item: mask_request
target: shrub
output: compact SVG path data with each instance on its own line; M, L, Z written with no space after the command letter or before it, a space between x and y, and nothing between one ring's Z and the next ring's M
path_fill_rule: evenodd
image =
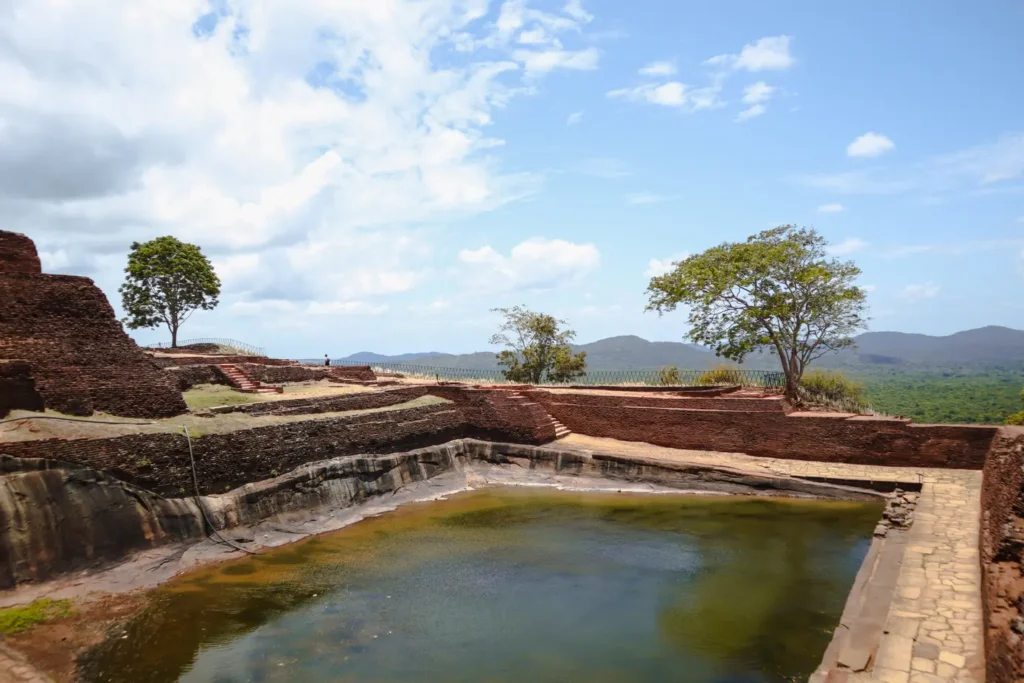
M700 386L710 386L723 385L730 386L744 384L744 378L739 369L733 366L723 364L712 369L701 373L696 380L696 384Z
M868 406L863 385L846 377L844 373L837 371L826 371L815 369L804 373L800 383L800 397L803 401L846 412L853 412L860 413L868 410Z
M679 368L675 366L665 366L659 370L657 383L660 385L681 385L682 381Z

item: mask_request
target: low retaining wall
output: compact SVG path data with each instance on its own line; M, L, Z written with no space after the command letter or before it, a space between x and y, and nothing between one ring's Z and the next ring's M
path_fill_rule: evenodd
M626 394L616 396L586 393L555 392L534 389L522 393L545 406L553 402L565 402L583 406L614 408L627 407L674 408L706 410L717 410L735 412L789 412L789 406L783 399L759 397L755 398L707 396L638 396Z
M747 412L741 415L730 411L635 406L629 397L620 398L618 405L597 405L590 397L530 391L530 396L542 403L548 412L574 433L649 443L670 448L738 452L756 456L873 465L981 469L996 432L996 427L956 425L914 425L901 420L808 413Z
M449 405L435 405L382 413L304 421L194 437L193 444L197 472L202 493L215 493L247 483L269 478L305 463L355 453L384 453L442 443L464 436L465 424L461 414ZM18 458L46 458L108 472L122 480L163 494L178 495L193 489L187 440L183 433L130 435L111 438L66 440L54 439L16 442L0 445L0 453Z
M986 679L990 683L1010 683L1024 680L1024 558L1024 428L1000 428L984 468L982 492L982 518L979 549L982 567L982 600L985 620Z
M467 426L466 436L489 441L505 441L528 444L541 444L555 440L555 428L550 415L537 403L513 392L496 389L435 385L427 385L428 394L451 400L461 411Z
M429 394L428 387L422 386L413 386L397 389L322 397L289 399L219 407L210 410L215 413L244 413L255 416L267 415L314 414L321 413L371 409L397 405Z
M191 356L183 355L174 357L160 356L151 356L152 361L161 368L180 367L191 365L243 364L252 364L282 366L298 366L297 361L247 355L203 356Z

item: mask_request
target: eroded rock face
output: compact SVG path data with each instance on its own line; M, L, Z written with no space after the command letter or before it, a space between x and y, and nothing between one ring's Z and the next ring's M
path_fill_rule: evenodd
M136 551L178 541L198 540L204 536L201 506L217 529L232 529L228 536L251 538L244 530L268 520L286 520L300 512L306 517L359 506L422 485L427 498L434 496L426 482L443 474L462 478L449 492L481 485L522 484L590 487L602 482L611 489L642 485L650 489L853 500L882 500L878 493L773 475L764 475L698 465L553 448L498 444L467 439L398 454L345 456L303 465L285 474L242 486L224 494L190 498L166 498L133 486L104 473L54 461L0 457L0 588L46 579L62 573L125 558Z
M195 537L202 531L193 501L165 499L93 470L63 468L58 464L43 461L2 458L4 474L0 479L0 587L9 587L19 583L42 580L57 574L123 558L131 551Z

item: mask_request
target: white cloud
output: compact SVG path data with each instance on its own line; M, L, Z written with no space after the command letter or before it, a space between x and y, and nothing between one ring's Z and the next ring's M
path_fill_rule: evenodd
M540 175L503 173L493 155L504 141L486 134L495 117L512 98L534 93L534 79L556 69L593 69L600 57L582 33L591 16L578 0L570 0L559 13L536 10L517 0L507 0L493 24L480 0L438 0L326 3L319 0L220 0L213 14L204 0L67 3L63 0L8 0L0 14L0 205L6 227L34 236L49 265L96 277L111 292L130 242L167 234L202 244L226 282L223 310L240 312L283 301L299 314L380 312L383 305L371 299L407 291L429 275L430 240L416 225L455 223L455 219L494 209L536 191ZM441 65L435 55L446 48L463 52L458 60Z
M592 47L576 51L556 49L534 51L526 50L517 50L513 52L513 58L523 64L527 76L541 76L555 69L580 70L592 70L597 68L599 57L599 51Z
M909 164L894 166L879 165L872 168L834 173L808 174L794 179L800 183L836 192L852 194L888 194L915 192L922 194L924 202L940 197L948 197L955 192L968 192L972 194L1017 193L1024 188L1016 183L1024 174L1024 132L1006 133L993 141Z
M761 104L756 104L740 112L737 115L735 120L738 122L742 122L761 115L765 113L766 107Z
M747 104L756 104L768 101L773 95L775 88L762 81L744 87L742 101Z
M612 90L607 93L608 97L672 107L691 112L706 109L716 108L721 105L718 95L721 87L715 86L692 90L682 83L677 81L670 81L662 84L647 83L635 87Z
M626 99L632 101L673 107L690 112L721 107L725 104L720 97L724 83L730 72L739 70L756 71L787 68L795 62L789 52L790 37L786 36L766 37L745 46L739 54L725 54L706 60L705 64L715 68L714 73L710 74L708 84L701 87L694 87L677 80L666 80L676 75L678 69L674 62L658 61L647 64L639 70L639 75L653 80L630 87L613 89L606 93L608 97ZM774 94L775 88L762 81L745 86L742 100L748 107L737 115L735 120L740 122L763 114L766 109L764 105Z
M894 143L886 136L875 132L869 132L860 136L852 142L847 148L847 155L851 157L877 157L891 150L895 147Z
M658 203L666 201L672 198L667 196L646 192L640 192L627 195L627 201L629 204L638 205Z
M826 250L828 254L837 256L850 254L863 249L868 246L867 242L858 238L849 238L840 243L828 246Z
M582 121L583 115L583 111L579 111L570 114L566 121L566 125L573 126L571 125L576 125Z
M582 23L588 23L594 19L593 15L587 12L582 5L582 0L569 0L564 7L563 12Z
M674 63L669 61L659 61L650 63L641 68L638 73L645 76L672 76L677 73L677 69Z
M713 57L705 62L708 66L755 72L767 70L781 70L789 68L795 64L795 60L790 53L790 45L792 37L785 35L770 37L766 37L744 46L739 54L724 54Z
M845 211L845 207L840 203L830 203L821 205L816 209L820 213L840 213Z
M912 303L928 299L936 298L940 292L941 288L932 282L928 282L921 284L912 284L904 287L899 296L905 300Z
M674 264L688 258L689 252L681 252L666 259L653 258L649 260L647 268L644 273L645 277L650 278L662 276L670 272L674 269Z
M488 245L474 250L461 250L457 258L463 265L467 281L477 289L492 290L546 290L581 278L600 264L600 253L594 244L578 244L559 239L532 238L513 247L507 257Z
M241 315L263 317L287 315L292 316L349 316L380 315L388 311L388 305L371 305L361 301L336 301L322 302L316 301L301 305L289 300L279 299L264 299L259 301L243 301L235 302L231 307L232 312Z

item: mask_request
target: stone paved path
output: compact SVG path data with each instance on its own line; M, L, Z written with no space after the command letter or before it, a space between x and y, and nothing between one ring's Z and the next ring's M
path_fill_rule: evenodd
M978 550L981 507L980 495L982 478L980 471L915 468L896 468L761 458L741 454L678 450L631 442L573 435L559 441L559 446L718 465L780 474L862 480L920 482L922 486L897 583L897 591L890 608L872 672L829 677L828 681L855 683L878 680L887 683L932 683L942 681L984 681L980 559Z
M21 655L7 647L0 641L0 683L53 683L51 678L39 672L24 660Z

